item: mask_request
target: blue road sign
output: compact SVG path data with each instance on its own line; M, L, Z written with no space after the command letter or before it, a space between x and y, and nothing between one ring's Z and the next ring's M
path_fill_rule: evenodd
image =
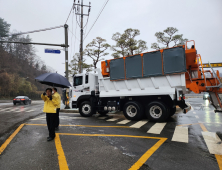
M49 53L60 54L62 52L60 50L50 49L45 49L45 53Z

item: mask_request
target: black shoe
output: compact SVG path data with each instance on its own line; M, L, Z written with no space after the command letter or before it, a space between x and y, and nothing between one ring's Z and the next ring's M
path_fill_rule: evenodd
M56 126L55 131L59 131L59 127L57 127Z
M50 137L46 139L48 140L46 141L51 141L55 139L51 137Z
M47 137L47 141L49 138L51 137Z

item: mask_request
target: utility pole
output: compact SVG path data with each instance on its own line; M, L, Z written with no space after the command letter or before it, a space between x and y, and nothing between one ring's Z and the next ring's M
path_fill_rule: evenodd
M88 16L89 18L89 14L91 9L91 2L89 2L89 5L83 5L83 0L81 0L81 4L78 4L79 2L79 0L78 1L78 2L76 5L75 1L76 0L74 0L74 8L76 11L76 13L74 14L79 15L81 16L80 31L80 52L79 50L80 54L80 63L81 61L80 67L80 71L82 74L83 70L82 66L83 60L83 33L84 35L83 28L84 30L83 22L83 18L84 16ZM88 10L88 14L84 14L83 12L83 8L84 6L89 8ZM78 12L80 12L79 9L79 5L81 8L81 13ZM77 6L77 10L75 7L75 6Z
M68 25L66 24L64 25L65 35L65 67L66 77L68 80Z
M68 25L66 24L64 25L65 37L65 69L66 77L69 81L68 70ZM69 107L67 103L68 103L68 100L66 96L65 97L65 102L66 106L65 109L69 109ZM66 88L66 93L64 94L67 94L67 90Z
M84 61L83 60L83 0L81 2L81 33L80 37L81 35L80 44L80 62ZM83 72L82 63L80 65L80 72L82 73Z

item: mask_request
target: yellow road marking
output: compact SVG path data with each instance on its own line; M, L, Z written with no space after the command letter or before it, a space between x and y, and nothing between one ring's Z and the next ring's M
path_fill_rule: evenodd
M215 156L217 160L219 167L220 170L222 170L222 155L216 155L215 153Z
M24 125L25 124L21 124L13 133L2 145L0 148L0 155L2 153L11 141L22 128Z
M163 143L167 140L167 138L163 139L165 138L161 139L152 147L135 163L129 170L136 170L140 169L140 168L149 158Z
M153 146L144 154L142 156L133 166L131 166L130 170L138 170L149 158L167 139L167 138L154 137L142 136L123 135L106 134L79 134L63 133L57 133L57 136L61 135L65 135L80 136L101 136L118 137L122 137L139 138L155 139L159 139L159 141ZM58 151L64 155L64 151L63 151L61 143L60 142L61 147L60 145L60 151Z
M63 150L62 147L59 135L57 134L56 133L55 142L55 143L57 151L59 164L60 170L69 170L65 155Z
M66 133L58 133L56 134L62 135L66 135L81 136L102 136L117 137L124 137L137 138L141 138L156 139L160 139L158 140L162 139L166 139L168 138L156 137L143 136L139 136L127 135L121 135L107 134L80 134Z
M204 123L199 123L199 124L201 128L204 132L208 131L204 125L202 124Z
M101 127L116 128L132 128L128 126L101 126L87 125L58 125L61 126L68 126L83 127L100 127L101 129ZM48 126L45 124L24 124L27 125L42 126Z

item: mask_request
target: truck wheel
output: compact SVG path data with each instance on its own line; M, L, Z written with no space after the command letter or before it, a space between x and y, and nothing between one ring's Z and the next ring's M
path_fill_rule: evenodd
M80 104L79 111L81 115L81 116L85 117L89 117L93 115L94 114L94 110L93 110L90 102L88 101L84 101L86 102L83 102Z
M103 116L104 116L109 112L107 111L98 111L99 114Z
M167 106L163 103L158 101L154 101L154 102L149 103L146 108L146 115L148 119L156 122L162 122L167 120L170 114L169 115L169 110Z
M131 102L127 102L124 106L123 111L125 117L130 120L141 120L143 116L144 110L141 104L135 101L129 101Z
M176 107L172 107L171 109L170 107L170 116L173 116L176 112Z

